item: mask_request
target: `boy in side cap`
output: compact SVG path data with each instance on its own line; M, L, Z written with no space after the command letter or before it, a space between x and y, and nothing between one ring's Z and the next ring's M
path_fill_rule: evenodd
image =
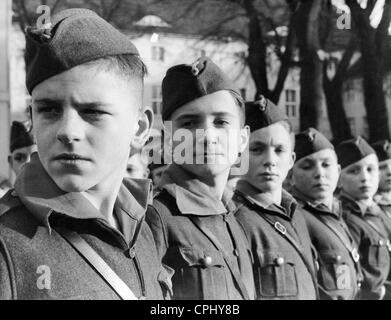
M235 199L240 208L236 215L244 227L250 241L250 245L254 259L254 273L257 299L303 299L312 300L317 298L317 288L315 263L311 249L311 242L305 221L293 197L281 187L283 182L294 163L295 157L291 132L291 128L285 115L276 105L262 96L259 101L246 103L246 124L250 126L251 132L249 146L249 170L236 185Z
M390 268L389 245L388 234L384 224L382 211L378 205L372 200L378 188L379 180L378 160L374 150L363 138L358 137L343 142L337 146L336 150L339 162L342 168L340 180L339 184L341 189L340 198L342 204L343 216L358 247L364 279L361 288L361 299L383 299L385 292L385 284Z
M36 151L36 146L32 134L28 131L23 123L14 120L11 126L10 154L8 157L8 161L10 165L16 176L19 175L20 171L24 164L30 161L31 154Z
M26 37L26 86L33 99L31 109L33 131L38 151L24 167L16 181L14 190L2 198L0 206L0 299L116 299L133 300L141 298L163 299L162 289L169 290L170 283L168 274L159 261L151 232L143 218L150 202L150 180L123 179L131 147L141 146L147 138L151 126L152 111L142 109L143 80L146 70L137 50L128 38L92 11L84 9L67 9L51 17L51 25L46 25L41 29L29 28Z
M312 243L317 252L319 269L318 274L318 282L320 299L345 300L351 300L357 297L361 283L361 270L357 246L347 226L342 217L342 212L340 202L332 196L336 188L341 170L337 158L334 147L329 140L314 128L310 128L305 131L298 133L295 137L295 149L296 159L292 174L293 194L300 204L311 238Z
M173 284L174 299L228 300L237 299L254 299L254 289L251 257L249 253L245 235L233 214L236 209L231 200L232 194L226 187L230 169L246 146L248 139L248 131L244 126L244 118L243 103L234 86L224 73L208 57L198 59L193 65L177 65L168 70L162 84L163 100L163 121L171 121L174 161L165 171L161 177L160 186L161 191L154 200L155 212L148 212L147 220L153 232L162 261L174 269ZM175 153L185 144L186 158L182 159ZM181 132L185 134L185 141L174 139Z
M391 146L389 140L383 140L375 143L372 146L376 153L379 161L379 171L380 175L379 186L375 200L381 207L385 211L391 215Z

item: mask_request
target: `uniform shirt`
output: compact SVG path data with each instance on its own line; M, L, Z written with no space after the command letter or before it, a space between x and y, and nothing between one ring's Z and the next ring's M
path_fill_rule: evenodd
M214 196L210 189L193 175L174 163L163 173L161 187L162 191L158 194L154 200L155 211L148 212L147 221L150 226L156 241L159 254L163 262L176 271L172 279L174 299L188 299L207 300L212 299L223 300L242 299L246 298L245 291L250 299L254 297L254 288L251 257L244 232L234 217L233 212L235 208L230 200L233 195L226 191L223 197L223 202ZM219 242L221 248L201 229L194 222L192 217L197 217ZM244 286L240 287L224 257L223 252L225 252L234 271Z
M289 193L283 190L281 206L275 204L261 192L244 180L240 180L237 185L234 199L239 207L236 216L243 226L248 236L254 260L254 273L257 299L295 299L312 300L317 298L317 287L315 271L315 265L311 247L311 242L305 221L300 211L296 209L297 203ZM295 241L300 246L306 261L294 246L285 237L263 218L264 216L286 231Z
M146 180L135 181L127 180L121 186L115 205L115 213L122 232L112 228L95 207L79 192L66 193L59 189L43 168L36 155L18 177L14 190L3 197L0 202L0 299L120 299L115 292L61 235L58 231L65 229L78 233L103 259L131 289L136 296L162 300L165 288L169 289L169 276L158 259L154 241L150 229L144 221L144 215L150 199L150 182Z
M355 241L358 246L360 256L360 260L364 277L361 289L361 299L377 299L381 298L381 292L390 270L390 259L388 249L388 235L382 217L381 209L375 203L372 207L367 208L355 201L348 195L342 192L340 198L342 204L343 216Z
M293 195L297 200L302 209L303 215L306 221L312 243L317 252L319 268L318 273L318 282L320 299L347 300L351 300L356 298L361 285L362 277L360 264L358 258L357 246L345 222L342 217L342 209L339 201L334 199L331 211L326 205L322 204L316 205L308 200L304 195L295 188L293 188ZM333 231L337 231L338 235Z

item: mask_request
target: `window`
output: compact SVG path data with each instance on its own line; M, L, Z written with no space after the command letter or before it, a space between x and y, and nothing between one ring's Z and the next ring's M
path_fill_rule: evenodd
M159 85L153 85L152 88L152 95L151 100L153 112L156 114L161 114L162 105L162 101L161 86Z
M164 47L156 46L152 46L151 51L151 57L153 61L160 61L164 62L165 55L165 51Z
M294 90L289 89L285 90L285 101L286 115L289 117L297 117L297 91L295 90Z
M241 88L240 91L240 93L243 99L246 100L246 89L245 88Z

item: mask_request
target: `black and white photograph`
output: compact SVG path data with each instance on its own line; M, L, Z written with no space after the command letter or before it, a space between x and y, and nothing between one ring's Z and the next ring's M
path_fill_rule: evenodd
M257 300L391 300L391 0L1 0L0 5L0 305L7 300L143 300L134 305L143 319L204 319L208 317L243 319L245 314L253 316L266 304Z

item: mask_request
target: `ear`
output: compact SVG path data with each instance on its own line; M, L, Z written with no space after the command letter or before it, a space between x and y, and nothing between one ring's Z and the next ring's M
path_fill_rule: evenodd
M240 130L240 149L239 147L240 153L243 153L245 150L249 142L250 136L250 128L247 124L245 127Z
M150 133L153 123L153 111L149 108L145 108L144 110L140 112L138 123L136 127L136 131L133 138L131 145L131 149L142 149L144 146L149 137Z
M290 162L290 169L292 169L295 163L296 157L296 156L295 152L292 152Z

